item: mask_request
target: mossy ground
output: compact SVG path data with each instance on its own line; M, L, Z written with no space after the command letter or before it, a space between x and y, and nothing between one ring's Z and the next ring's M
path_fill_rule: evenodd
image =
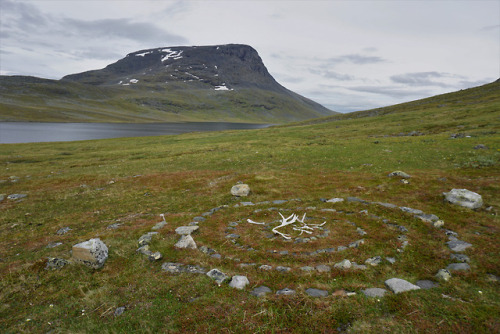
M433 107L422 117L418 108L375 117L339 120L317 124L250 130L78 142L0 145L0 194L25 193L24 201L0 201L0 276L0 327L7 333L86 332L175 332L252 333L307 332L406 333L429 332L491 333L500 331L499 283L487 281L487 273L500 275L498 252L500 178L499 95L470 106ZM474 245L465 252L471 259L471 271L457 274L437 288L367 299L359 290L371 287L382 287L385 279L397 277L414 282L419 279L432 279L436 271L450 263L445 234L397 210L368 207L370 212L409 227L410 244L394 265L383 264L365 271L338 271L306 274L296 269L289 273L263 272L253 268L240 269L234 261L213 259L197 251L178 251L172 245L178 240L173 230L212 208L239 203L228 191L238 181L248 182L253 192L245 200L255 202L299 198L306 204L324 205L319 198L355 196L364 199L411 207L435 214L445 221L445 227L458 233L460 238ZM251 285L244 291L218 285L203 275L171 275L161 271L161 263L153 263L135 253L138 238L161 220L159 213L165 213L168 224L153 241L151 248L162 253L165 261L216 267L231 275L247 274ZM252 208L225 208L212 215L205 226L200 222L199 243L208 243L245 260L274 265L296 265L294 258L270 256L267 252L247 253L226 243L224 232L228 223L252 215ZM47 256L69 259L72 244L99 236L108 246L111 254L103 269L95 271L79 265L71 265L55 271L44 270ZM344 210L353 212L352 221L363 225L375 242L345 254L345 258L387 255L394 232L362 218L357 212L366 208L357 203L339 204ZM482 195L486 206L475 211L443 203L442 192L464 187ZM275 290L290 286L298 291L297 296L256 298L249 294L251 288L264 284ZM303 293L309 287L325 289L331 292L342 289L358 292L354 297L311 298ZM339 252L297 260L300 265L330 264L344 258ZM413 176L408 185L387 176L393 170L403 170ZM255 242L257 246L294 251L294 243ZM243 239L261 238L264 232L241 227ZM73 229L61 237L54 233L65 225ZM127 308L123 315L116 317L112 313L119 305ZM422 131L420 136L394 136L408 131ZM123 223L119 229L111 230L106 227L116 222ZM50 242L63 242L58 248L45 248ZM451 139L451 133L464 133L466 137ZM288 202L284 207L295 210L295 202ZM9 176L19 176L19 182L10 182ZM486 145L489 149L473 149L478 144Z

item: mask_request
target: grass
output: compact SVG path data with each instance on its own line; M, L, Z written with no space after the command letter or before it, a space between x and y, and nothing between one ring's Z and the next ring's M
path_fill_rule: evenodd
M498 219L500 184L498 119L500 94L486 85L487 90L465 91L447 97L463 104L437 107L445 102L415 103L388 113L367 117L348 117L256 130L197 133L174 136L134 138L58 143L0 145L0 194L27 193L25 200L0 202L0 327L7 333L125 332L282 333L286 332L421 333L490 333L500 331L498 283L489 281L487 274L500 275L498 256ZM437 270L451 263L444 233L396 209L357 203L326 204L318 199L349 196L406 206L435 214L445 221L445 228L458 232L459 238L474 245L465 252L471 259L471 272L457 273L437 288L375 298L366 298L360 291L370 287L384 287L384 281L392 276L408 280L433 279ZM300 244L266 239L267 230L245 223L246 218L268 222L278 219L277 211L264 211L273 206L329 222L331 235L314 243ZM74 264L55 271L44 270L47 257L70 258L71 245L99 236L109 247L110 255L104 267L98 271ZM243 291L217 285L204 275L170 274L161 271L162 262L178 262L220 269L230 275L247 274L251 285ZM194 238L199 245L206 245L226 256L241 260L214 259L198 251L175 250L175 227L188 224L196 216L221 205L229 205L207 218ZM395 265L384 264L362 271L301 272L300 266L336 263L346 258L359 263L375 255L397 257ZM135 253L138 238L161 220L159 213L165 213L168 224L150 246L163 254L163 261L153 263ZM443 203L442 192L462 187L483 195L484 208L474 211ZM313 256L273 255L266 250L301 252L342 245L360 238L347 220L368 231L366 244L356 249ZM296 296L255 298L248 293L258 285L266 285L274 291L287 287L297 290ZM399 231L369 217L373 214L407 227L409 244L403 253L397 252ZM236 247L224 237L229 222L240 221L233 233L241 234L240 243L258 249L252 253ZM253 267L240 268L239 262L291 266L291 273L266 272ZM228 191L238 180L249 184L253 192L247 199L234 199ZM240 201L262 202L281 199L302 199L280 205L264 204L260 206L233 208ZM397 169L413 175L408 185L386 175ZM303 292L309 287L329 290L328 298L310 298ZM350 297L338 297L331 294L342 289L358 293ZM66 225L73 230L59 237L55 232ZM114 310L121 305L127 307L124 314L115 318ZM51 242L62 242L61 247L45 248ZM320 212L320 208L335 208L341 212ZM423 132L417 136L400 136L412 131ZM112 223L122 223L118 229L106 229ZM450 138L457 132L471 137ZM488 149L473 149L477 144L487 145ZM12 182L11 176L19 176L19 182Z

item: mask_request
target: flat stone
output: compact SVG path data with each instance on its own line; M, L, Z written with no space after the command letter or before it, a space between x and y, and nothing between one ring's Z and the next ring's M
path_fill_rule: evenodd
M370 297L384 297L385 293L387 293L387 290L380 288L369 288L361 291L365 296Z
M108 249L106 245L98 238L94 238L84 242L73 245L72 250L72 255L74 260L83 264L91 268L96 269L102 268L104 264L108 257Z
M465 263L469 263L470 261L469 257L467 255L461 254L451 254L450 257L450 259Z
M63 244L62 242L53 242L55 243L50 243L45 247L48 248L54 248L59 246Z
M149 245L145 245L140 247L136 250L136 252L144 255L149 256L153 254L151 250L149 249Z
M187 265L183 267L183 272L184 272L192 274L206 274L207 270L204 268L197 265Z
M422 215L425 213L421 210L415 209L407 207L400 207L400 209L404 212L406 212L415 215Z
M69 263L65 260L60 258L55 258L49 257L45 268L47 270L57 270L62 268Z
M328 203L337 203L342 202L345 200L342 198L332 198L326 201Z
M446 269L439 269L439 270L435 276L438 280L448 281L451 277L452 277L450 272Z
M110 229L111 230L119 228L122 224L120 223L116 223L112 224L108 226L107 225L107 229Z
M206 273L206 275L216 281L216 283L220 286L225 280L229 279L229 277L218 269L211 269L210 271Z
M149 232L141 236L138 240L138 245L141 246L148 245L151 241L153 236L158 234L158 232Z
M7 196L7 199L12 200L17 200L22 199L28 196L26 195L28 194L12 194Z
M365 261L365 264L373 266L376 266L382 262L382 258L380 256L376 256L371 258L370 258Z
M287 288L286 288L279 290L275 293L278 295L294 295L296 293L295 290Z
M335 268L343 269L347 269L351 268L352 265L350 261L346 259L344 259L344 260L340 262L335 264L334 267Z
M283 272L287 272L291 271L291 268L290 267L282 266L277 266L276 269L276 271Z
M236 239L240 238L240 235L236 234L230 234L226 235L226 238L231 239Z
M233 227L235 227L239 225L238 222L230 222L228 225L228 226Z
M199 229L199 226L181 226L177 228L176 227L175 232L179 235L189 235L193 233Z
M394 264L396 261L397 260L393 257L388 257L384 258L391 264Z
M350 202L357 202L365 204L369 204L370 203L366 201L358 198L356 197L347 197L347 201Z
M387 208L397 208L397 206L393 204L389 203L377 202L375 202L375 204L386 207Z
M250 192L250 188L249 185L245 184L236 184L238 185L234 185L231 189L231 193L233 196L244 197L248 196Z
M229 284L229 286L240 290L244 289L249 283L249 281L247 277L245 276L235 275L237 276L233 276Z
M351 248L357 248L361 245L365 243L365 240L363 239L362 239L352 242L348 245L350 249Z
M469 264L465 263L451 263L453 264L449 264L446 269L449 271L466 271L470 270L470 268Z
M306 294L312 297L324 297L328 296L328 291L324 290L317 289L313 288L309 288L305 290L305 292Z
M418 286L422 289L430 289L439 286L439 284L435 282L428 280L420 280L415 283Z
M288 202L286 201L288 200L275 200L271 202L274 204L279 205L280 205Z
M179 241L174 245L176 248L185 249L197 249L197 246L194 240L191 235L182 235Z
M166 221L161 221L163 222L160 222L156 224L152 227L152 230L157 230L162 229L165 225L166 227L167 223Z
M250 294L257 297L262 297L269 293L273 292L272 291L271 289L265 286L259 286L251 291Z
M241 202L240 205L243 206L253 206L256 205L252 202Z
M388 173L388 177L395 177L405 178L410 178L412 177L408 174L402 171L394 171L389 174Z
M481 195L466 189L453 189L447 193L442 193L445 197L445 201L446 201L452 204L457 205L471 209L475 209L479 208L483 205L483 201Z
M58 235L63 235L69 232L72 229L69 227L65 227L60 229L55 233Z
M338 252L343 251L349 248L345 246L338 246L337 250Z
M216 254L211 254L210 256L211 258L220 259L222 258L221 254L215 253Z
M446 243L450 249L454 252L462 252L466 250L468 248L472 246L473 245L464 241L458 240L452 240L447 242Z
M206 218L201 216L197 216L193 218L193 221L198 222L202 222L206 221Z
M184 265L181 263L176 263L166 262L168 263L163 263L161 268L163 269L161 270L171 273L180 273L183 271L182 269Z
M316 268L309 266L304 266L300 268L302 271L310 272L314 270Z
M323 264L321 265L317 265L315 269L319 272L323 273L324 272L329 272L331 271L331 267L327 265L323 265Z
M420 287L409 282L405 280L397 278L392 278L385 281L385 285L393 292L397 294L398 293L414 290L416 290L420 289Z
M438 221L439 219L439 217L433 214L428 214L422 213L424 214L415 215L416 218L418 218L424 222L429 223L433 223Z
M116 317L122 315L126 309L125 307L119 307L115 309L114 316Z
M357 270L366 270L367 268L367 266L365 265L360 265L355 262L352 262L351 264L351 268Z
M265 271L269 270L272 270L273 268L272 266L268 265L262 265L258 268L261 270L267 270Z

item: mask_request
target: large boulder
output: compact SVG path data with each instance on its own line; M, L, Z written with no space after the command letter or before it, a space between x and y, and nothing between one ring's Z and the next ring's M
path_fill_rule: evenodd
M250 187L246 184L236 184L238 185L234 185L231 189L231 193L233 196L244 197L248 196L250 192Z
M464 207L472 209L476 209L481 207L483 205L483 201L481 195L466 189L453 189L447 193L443 193L447 202Z
M72 247L72 255L74 260L94 269L99 269L103 266L108 257L108 249L106 245L98 238L94 238L84 242L77 244Z

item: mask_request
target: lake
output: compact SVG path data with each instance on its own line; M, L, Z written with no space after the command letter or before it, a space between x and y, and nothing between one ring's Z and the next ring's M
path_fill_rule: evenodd
M231 123L227 122L196 122L174 123L60 123L15 122L0 122L0 144L13 143L48 142L87 140L126 137L134 137L168 135L173 135L191 132L197 132L231 130L257 129L268 127L268 124Z

